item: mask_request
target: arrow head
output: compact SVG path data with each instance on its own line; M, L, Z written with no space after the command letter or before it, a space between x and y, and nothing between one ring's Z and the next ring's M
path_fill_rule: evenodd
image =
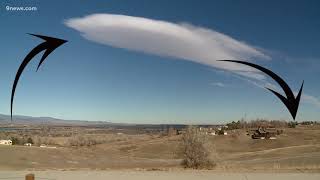
M46 41L43 43L45 50L46 48L45 52L42 57L39 63L36 71L38 71L39 68L49 54L57 48L68 41L66 40L51 37L40 35L39 35L28 33L28 34L42 39Z
M303 82L299 91L299 92L296 97L294 95L292 91L285 81L283 79L273 72L263 67L249 62L234 60L217 60L220 61L224 61L238 63L250 66L263 72L270 76L273 79L279 84L285 93L286 95L286 97L271 89L267 88L270 91L280 99L285 105L289 111L293 118L295 120L299 105L303 87L304 82Z
M291 105L291 107L289 109L290 112L294 120L295 120L296 116L298 110L301 97L304 84L304 81L303 81L300 89L297 95L294 99L292 99L290 103Z
M57 46L57 47L69 41L61 39L60 39L47 36L40 35L29 33L28 34L42 39L45 40L45 41L53 46Z

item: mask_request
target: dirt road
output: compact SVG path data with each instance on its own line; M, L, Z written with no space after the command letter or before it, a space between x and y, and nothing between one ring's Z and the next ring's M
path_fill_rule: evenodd
M124 180L151 180L149 179L158 180L211 180L215 179L224 180L267 180L271 179L276 180L320 180L320 174L294 173L220 173L209 171L143 171L127 171L123 170L119 171L114 170L112 171L40 171L32 172L36 175L36 180L40 179L59 180L86 180L90 179L99 180L111 179ZM23 171L0 171L0 179L24 179L24 175L31 172Z

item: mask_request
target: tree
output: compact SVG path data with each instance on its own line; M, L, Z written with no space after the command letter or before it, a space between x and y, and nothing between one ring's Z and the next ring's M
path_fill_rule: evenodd
M13 145L17 145L21 143L20 142L19 138L15 137L11 137L10 139L11 139Z
M201 169L205 168L209 169L213 167L214 165L213 161L209 159L210 153L207 146L206 148L206 141L207 139L205 135L199 131L196 127L190 126L186 131L182 138L182 146L183 160L182 165L187 168Z
M27 140L27 144L28 143L34 144L33 140L30 136Z
M291 128L295 128L297 124L296 122L292 121L288 123L288 127Z

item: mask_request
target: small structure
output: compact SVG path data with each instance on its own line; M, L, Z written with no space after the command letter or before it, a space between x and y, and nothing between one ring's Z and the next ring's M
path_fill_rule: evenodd
M32 144L30 143L25 143L24 146L30 146L31 148Z
M0 140L0 145L12 145L12 140Z
M177 135L185 134L186 132L186 130L184 129L179 129L181 130L177 130Z
M44 144L41 144L40 147L41 148L45 148L48 147Z
M216 135L216 131L211 127L199 127L199 131L204 134L207 135L211 135L212 136Z
M271 130L260 128L258 128L252 135L252 137L251 135L252 139L275 139L275 137L277 133L278 132L273 129L272 130L270 129Z
M58 148L55 146L48 146L43 144L39 146L41 147L40 148L54 149Z

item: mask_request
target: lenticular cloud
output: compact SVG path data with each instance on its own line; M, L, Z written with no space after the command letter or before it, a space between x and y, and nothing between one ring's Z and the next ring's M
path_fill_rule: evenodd
M245 43L234 39L226 35L213 30L188 24L180 24L163 21L131 16L108 14L94 14L84 17L68 19L64 24L80 32L86 39L99 43L119 48L127 49L161 56L178 58L178 59L190 61L216 68L226 70L232 70L251 78L260 79L265 77L249 67L237 64L225 62L221 62L215 61L221 59L233 59L249 61L255 59L269 59L269 57L255 48Z

